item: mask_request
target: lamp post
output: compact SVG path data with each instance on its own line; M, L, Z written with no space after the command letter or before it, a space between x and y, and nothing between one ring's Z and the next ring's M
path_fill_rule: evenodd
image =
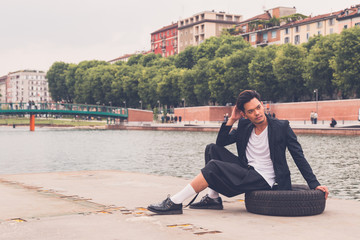
M184 117L183 121L185 122L185 109L186 103L185 98L182 98L182 100L184 103L183 107L184 105L184 114L183 112Z
M157 102L159 105L158 112L162 113L161 112L160 105L160 100L157 101Z
M139 102L141 105L141 110L142 108L142 100L139 101Z
M125 106L126 109L126 101L123 101L123 102Z
M318 89L316 89L314 90L316 101L316 113L318 113Z

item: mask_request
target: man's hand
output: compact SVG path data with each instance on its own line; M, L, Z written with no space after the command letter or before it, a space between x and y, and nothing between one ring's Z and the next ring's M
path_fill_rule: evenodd
M326 200L329 194L329 191L327 187L325 186L318 186L314 189L316 190L320 190L324 192L325 194L325 198Z
M229 126L231 126L237 121L241 118L243 117L243 113L235 106L232 110L232 113L226 125Z

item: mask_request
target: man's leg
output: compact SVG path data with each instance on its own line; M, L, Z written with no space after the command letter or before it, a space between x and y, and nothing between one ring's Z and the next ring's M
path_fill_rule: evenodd
M195 177L185 188L171 197L169 197L162 202L158 204L152 204L148 206L148 210L149 210L156 213L165 215L174 214L182 214L182 203L187 199L195 195L195 194L200 192L208 187L208 184L202 174L201 172L200 174Z
M238 157L232 153L224 147L217 146L216 144L210 144L206 146L205 151L205 166L210 160L217 159L215 160L220 160L225 162L229 162L238 163L239 161ZM218 199L219 197L219 193L210 188L209 188L208 192L208 196L213 199Z

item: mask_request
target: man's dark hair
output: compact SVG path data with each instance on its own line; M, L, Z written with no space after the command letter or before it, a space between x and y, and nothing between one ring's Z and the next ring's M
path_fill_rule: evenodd
M248 103L250 101L254 98L256 98L261 102L260 98L260 94L258 93L254 90L243 90L239 95L237 99L236 106L238 109L244 112L244 104Z

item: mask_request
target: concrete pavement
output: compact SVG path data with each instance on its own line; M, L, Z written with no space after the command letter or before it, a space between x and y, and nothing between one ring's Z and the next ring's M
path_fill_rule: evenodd
M225 209L221 211L185 209L183 215L162 216L153 214L145 209L148 204L158 202L164 199L167 194L173 194L185 186L189 180L178 178L117 171L83 171L77 172L26 174L12 175L0 175L0 239L45 239L49 240L68 239L187 239L278 239L360 239L360 202L350 200L328 199L326 208L323 214L314 216L302 217L276 217L251 214L246 211L242 195L232 198L223 197Z

